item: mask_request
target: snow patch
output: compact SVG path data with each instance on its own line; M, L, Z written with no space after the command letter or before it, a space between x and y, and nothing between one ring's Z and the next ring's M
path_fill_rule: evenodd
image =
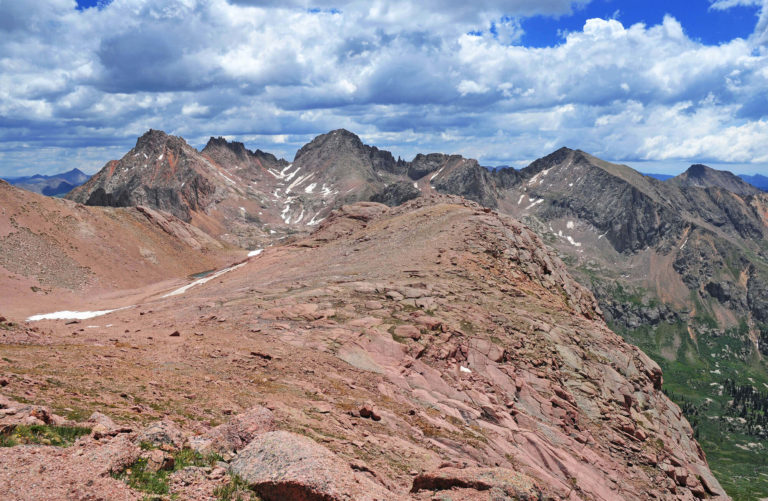
M437 172L430 177L430 182L436 178L443 170L446 167L441 167Z
M688 241L688 238L686 238L686 239L682 245L680 246L680 250L683 250L686 245Z
M518 201L518 205L520 205L525 197L525 195L521 195Z
M217 171L219 175L220 175L227 181L231 184L234 185L238 184L230 178L219 171Z
M319 214L318 212L307 224L308 226L312 226L317 225L325 219L326 218L315 219Z
M55 320L76 319L80 320L84 319L88 319L133 307L133 305L115 309L96 311L62 311L45 314L33 315L26 319L27 322L31 322L43 320Z
M470 373L472 372L469 368L462 366L460 366L460 372L465 373Z
M191 288L195 286L203 284L220 276L228 272L238 268L244 266L245 263L242 263L223 269L213 274L197 280L162 296L164 298L172 296L179 295L184 293Z
M306 187L304 191L309 194L313 193L317 185L317 183L313 183Z
M552 168L548 169L543 170L535 175L529 180L528 185L532 185L538 182L540 185L543 181L543 179L548 173Z
M296 170L289 174L284 177L284 178L286 182L290 182L301 169L301 167L298 167Z
M568 229L573 229L574 227L575 226L573 221L568 221L566 226L567 226Z
M286 224L290 224L292 216L292 215L288 213L290 212L291 208L290 204L295 200L295 197L290 197L286 202L284 208L281 212L281 217L284 221Z
M581 247L582 245L581 243L574 241L574 240L571 236L567 236L565 237L570 244L576 247Z
M292 163L286 166L283 170L278 172L278 171L272 169L268 169L268 172L276 178L278 179L282 179L286 176L286 172L292 167Z
M532 201L532 203L526 207L526 210L530 209L543 202L544 202L544 199L537 199L539 200ZM531 201L531 199L528 200Z
M289 185L285 190L286 194L292 191L293 188L298 186L305 181L308 180L316 174L314 172L309 174L302 176L298 178Z
M161 154L158 158L157 160L160 161L163 159L164 155L165 154Z
M263 251L263 249L256 249L254 250L253 250L248 253L248 257L253 257L258 255L262 253Z

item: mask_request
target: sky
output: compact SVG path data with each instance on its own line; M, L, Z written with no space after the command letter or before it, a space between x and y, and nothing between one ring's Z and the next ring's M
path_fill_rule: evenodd
M563 146L581 149L606 160L625 163L645 172L677 173L697 162L739 173L768 173L768 0L420 0L335 0L0 0L0 176L47 174L78 168L90 174L127 152L142 133L153 127L182 137L200 149L210 136L223 136L292 160L297 149L317 135L342 127L359 134L363 140L409 160L418 152L459 153L489 166L511 165L519 168Z

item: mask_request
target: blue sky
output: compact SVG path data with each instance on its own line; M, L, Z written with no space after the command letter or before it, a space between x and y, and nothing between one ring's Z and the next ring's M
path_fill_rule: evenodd
M0 1L0 176L51 173L77 167L89 173L127 152L146 129L157 128L182 136L199 148L212 135L222 135L291 159L298 148L314 136L340 126L356 132L366 141L409 159L418 152L443 151L478 158L484 165L523 165L564 145L650 172L676 173L697 162L744 173L768 173L768 0L484 0L360 1L340 0L38 0L34 2Z
M587 19L595 18L608 19L615 18L626 26L641 23L648 25L660 24L666 15L671 15L680 21L686 34L693 39L710 45L728 42L738 37L745 38L750 36L754 30L759 7L756 3L739 5L726 9L714 9L708 0L641 0L631 1L609 0L594 0L582 7L574 9L573 14L555 17L551 16L536 16L525 19L521 23L525 33L521 40L525 46L540 47L551 46L564 41L560 33L578 31L582 29Z

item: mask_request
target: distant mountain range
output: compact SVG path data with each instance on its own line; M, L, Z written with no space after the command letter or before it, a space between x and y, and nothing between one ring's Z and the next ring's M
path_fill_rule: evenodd
M761 175L757 174L755 175L740 175L740 177L747 182L761 189L761 190L768 191L768 177Z
M768 177L759 174L753 175L738 175L739 178L757 188L764 191L768 191ZM644 175L663 181L675 178L676 176L666 174L644 173ZM716 171L719 172L725 172L730 173L726 171Z
M32 176L12 177L2 178L7 182L22 189L49 196L57 196L66 194L76 187L82 185L91 177L76 168L67 172L51 175L43 175L37 174Z

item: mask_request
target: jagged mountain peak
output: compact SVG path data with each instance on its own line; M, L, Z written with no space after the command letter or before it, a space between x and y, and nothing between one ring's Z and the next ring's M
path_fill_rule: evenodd
M217 137L212 136L202 151L202 153L209 153L216 149L225 149L230 151L239 159L244 160L255 153L245 147L244 143L236 141L229 141L225 138L221 136Z
M685 172L665 182L682 187L717 188L722 188L740 195L754 195L762 191L728 171L723 171L712 168L702 164L694 164L688 168Z
M336 129L324 134L318 135L311 141L297 151L294 161L298 161L303 156L318 149L331 150L339 153L349 151L356 151L364 152L366 146L362 141L359 136L345 129Z
M715 170L703 164L693 164L687 169L686 174L692 177L702 177L708 174L710 172Z
M247 161L255 157L266 159L271 162L277 164L287 164L286 160L279 159L274 155L259 149L253 150L248 149L242 142L236 141L230 141L221 136L215 137L211 136L206 145L201 152L211 156L218 160L222 151L227 151L233 153L240 161Z
M171 146L176 149L180 149L189 146L183 138L179 136L173 136L161 130L154 129L150 129L145 133L139 137L133 150L134 154L142 152L148 154L159 152L167 145Z
M523 178L529 178L538 174L542 171L551 168L552 166L564 163L568 158L572 158L576 151L566 147L562 147L557 150L541 158L536 160L528 166L522 169L520 172Z

